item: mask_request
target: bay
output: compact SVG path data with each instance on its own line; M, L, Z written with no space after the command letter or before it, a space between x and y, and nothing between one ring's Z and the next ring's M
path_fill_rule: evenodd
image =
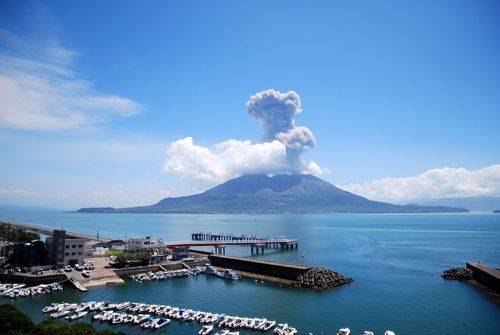
M377 335L390 328L398 334L500 334L500 306L479 290L464 283L443 280L439 274L448 267L464 265L466 261L480 261L495 267L500 267L500 214L402 214L275 215L95 214L70 213L52 210L11 210L0 208L0 218L20 222L121 239L142 235L161 236L167 241L187 241L192 232L205 231L264 236L284 236L300 239L299 250L280 252L269 250L263 255L250 255L250 247L230 247L227 252L234 255L331 268L354 279L351 285L327 291L318 291L284 288L275 285L247 280L232 282L204 276L139 284L129 281L124 285L93 289L86 293L80 293L70 288L45 296L14 300L0 299L0 303L9 302L19 307L37 321L42 320L41 307L53 301L88 301L92 300L137 301L178 306L242 316L261 316L290 324L299 329L300 333L333 334L341 327L350 327L354 334L361 334L363 330L373 330ZM199 325L175 322L161 331L172 334L192 334L198 331ZM140 333L138 328L122 327L118 329L128 333Z

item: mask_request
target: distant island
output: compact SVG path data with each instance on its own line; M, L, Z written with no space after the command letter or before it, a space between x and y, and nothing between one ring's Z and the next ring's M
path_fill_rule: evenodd
M494 211L492 212L494 213L500 213L500 210L496 210Z
M374 201L343 190L319 178L309 174L280 174L271 177L263 174L239 176L199 194L174 198L166 198L153 205L136 207L122 208L104 207L82 208L76 212L83 213L185 213L216 214L220 213L237 214L243 213L252 214L268 214L299 213L309 214L320 213L459 213L468 212L468 209L442 206L397 205L384 202Z
M415 200L414 202L420 205L429 206L439 205L453 207L466 208L470 211L477 212L491 212L500 209L500 196L473 196L469 197L465 197L453 198L454 197L431 199L423 199Z

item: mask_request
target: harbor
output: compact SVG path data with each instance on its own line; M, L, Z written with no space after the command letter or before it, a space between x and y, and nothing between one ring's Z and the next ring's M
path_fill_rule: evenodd
M62 213L47 218L47 222L55 222L54 226L61 227L60 221L73 222L63 227L92 236L99 230L101 236L115 240L130 236L139 236L147 232L164 237L167 245L169 241L192 242L190 233L209 230L202 225L218 225L211 231L230 232L239 235L263 237L284 235L300 239L298 249L280 251L268 247L263 254L251 254L249 245L227 246L226 255L215 254L212 247L190 247L188 261L167 260L168 266L162 265L166 270L185 269L183 262L193 268L204 266L208 257L232 257L243 260L315 268L328 267L356 280L352 284L326 290L295 289L286 284L288 279L246 272L233 265L221 266L212 265L219 273L230 267L241 279L229 280L213 275L200 274L181 277L136 281L129 277L134 274L164 271L158 264L111 268L125 283L117 285L104 285L91 287L85 292L80 292L65 282L63 290L31 297L13 299L0 297L0 302L12 304L27 314L37 323L47 318L39 311L52 303L78 303L94 301L125 302L143 302L149 304L177 306L195 310L244 317L262 317L291 325L301 334L334 334L343 328L349 328L352 334L363 334L366 330L381 335L389 329L398 334L447 333L451 328L461 333L471 331L472 324L484 334L493 334L495 310L483 313L495 304L478 290L465 284L442 280L438 275L443 268L439 253L432 253L432 258L423 258L435 275L413 274L404 268L393 267L403 261L395 253L401 250L393 240L385 238L377 232L392 233L397 241L425 246L415 233L417 219L420 234L430 240L433 225L446 217L418 216L353 216L347 215L316 217L306 217L302 220L281 222L276 217L202 216L97 215ZM429 291L447 307L436 310L426 305L434 314L453 320L459 316L465 320L459 329L450 324L445 329L436 323L423 324L414 320L422 313L413 306L426 304L420 291L408 286L408 281ZM194 322L171 321L169 325L154 331L159 334L191 335L199 332L204 325ZM484 245L496 234L492 231L487 234L479 233L489 229L490 225L472 222L462 230L479 230L466 236L481 239L481 244L475 244L470 239L461 243L469 249ZM143 329L133 326L96 321L92 323L97 330L110 329L132 335ZM477 314L475 309L464 316L460 313L463 305L464 291L468 300L483 312ZM464 263L468 253L455 249L456 256L449 261L450 266ZM422 258L406 257L405 264L417 269L422 267ZM494 254L480 254L482 263L495 265ZM322 233L313 235L303 233L302 227L309 224ZM436 232L431 237L439 240L439 245L449 248L449 243ZM243 329L222 328L250 335L253 331ZM28 217L26 221L39 226L44 223ZM24 277L44 277L29 273L18 273ZM458 230L461 226L449 221L448 226ZM459 238L465 234L461 229L454 238ZM89 315L79 321L91 322ZM387 314L392 305L398 309ZM23 222L19 216L11 221ZM403 298L411 294L411 302ZM82 273L74 269L69 274ZM121 236L113 235L113 231L120 232ZM375 250L371 239L377 241ZM462 221L471 218L459 216ZM75 323L61 318L62 322Z
M237 247L250 246L250 254L264 254L265 249L273 249L281 252L298 249L299 240L284 236L274 237L262 237L232 234L217 234L201 232L190 233L193 241L171 242L163 242L160 238L155 238L154 246L150 244L151 237L129 239L129 244L131 248L136 248L135 244L131 247L130 242L137 243L148 243L148 247L142 250L154 251L156 255L170 255L170 261L164 256L158 264L165 271L164 267L180 266L188 269L194 264L193 259L198 259L197 264L207 263L219 267L220 271L231 276L242 276L247 278L267 281L290 287L329 288L346 284L353 280L337 281L337 285L315 285L314 279L301 282L309 285L298 285L297 277L310 270L310 266L301 266L290 264L280 264L251 260L241 257L218 257L226 254L226 246ZM122 284L124 279L120 278L132 271L145 273L149 265L135 266L133 270L116 269L109 265L111 258L95 257L87 256L86 260L91 265L91 269L87 267L87 262L83 268L77 262L72 272L72 267L68 266L58 270L39 271L36 275L22 274L17 272L0 274L8 281L35 280L42 282L64 275L72 285L81 291L85 291L89 288L113 284ZM85 251L98 245L108 245L112 239L97 236L94 238L88 235L68 231L54 230L33 225L10 222L3 223L37 233L43 233L52 236L56 233L61 234L67 238L76 238L83 241ZM214 247L214 252L205 253L191 249L195 247L207 247L208 245ZM238 274L229 272L233 269L242 272ZM86 251L85 254L91 255L94 251ZM126 268L130 267L126 263Z
M205 335L213 333L220 335L239 335L239 330L248 330L266 333L271 332L278 335L294 335L298 333L297 329L286 323L282 323L262 317L246 317L227 315L223 313L216 313L172 306L131 302L110 303L105 301L79 303L53 303L43 308L41 312L54 319L62 319L72 321L90 317L92 321L96 321L113 325L127 325L131 327L140 327L144 329L156 330L168 325L174 320L180 322L195 322L202 326L198 333ZM340 335L350 335L352 331L348 328L341 328L335 334ZM386 330L383 335L396 335L392 330ZM372 331L364 331L362 335L374 335Z
M43 308L41 312L54 319L59 319L63 318L70 321L90 317L92 321L106 322L112 325L130 325L153 330L168 326L173 319L179 322L195 322L203 326L200 331L207 335L212 332L216 333L214 327L221 328L219 334L228 334L239 335L238 331L232 332L226 329L237 330L244 329L265 332L273 332L278 335L293 335L297 334L297 329L285 323L281 323L261 317L244 317L227 315L222 313L214 313L172 306L131 302L110 303L104 301L94 302L80 303L53 303Z

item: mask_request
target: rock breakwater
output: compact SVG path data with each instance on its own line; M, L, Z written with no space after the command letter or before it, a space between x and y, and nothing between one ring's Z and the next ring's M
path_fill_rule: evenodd
M473 273L470 269L463 267L455 267L446 270L441 274L442 278L450 280L468 281L473 279Z
M294 285L295 287L316 289L321 290L333 288L341 286L353 282L353 279L344 276L330 269L324 268L312 268L304 273L298 276Z

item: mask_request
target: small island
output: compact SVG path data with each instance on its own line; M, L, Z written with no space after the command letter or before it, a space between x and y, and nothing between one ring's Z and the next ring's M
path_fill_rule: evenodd
M498 213L496 214L500 213L500 210L494 210L493 213Z

